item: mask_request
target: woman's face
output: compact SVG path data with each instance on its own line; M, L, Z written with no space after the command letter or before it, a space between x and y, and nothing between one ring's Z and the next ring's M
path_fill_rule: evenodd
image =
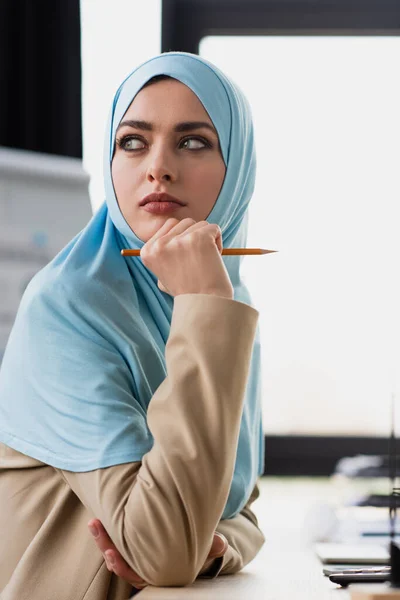
M212 210L222 186L226 169L220 150L218 135L207 113L197 96L185 85L173 78L153 83L139 92L125 114L116 132L116 143L112 166L112 178L119 206L125 219L138 238L145 242L151 238L167 219L173 217L180 220L189 217L196 221L205 220ZM142 200L151 193L166 193L183 203L173 205L173 212L160 195L155 197L157 204L140 205ZM158 212L149 212L154 208Z

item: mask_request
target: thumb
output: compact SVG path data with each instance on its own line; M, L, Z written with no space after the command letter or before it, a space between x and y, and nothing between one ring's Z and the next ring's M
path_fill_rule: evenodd
M157 284L159 289L163 292L168 293L166 294L172 295L168 289L164 286L160 280L158 280L158 284Z
M223 248L222 237L222 233L220 228L218 225L218 231L217 235L215 239L216 244L220 253L221 255L222 253Z
M214 533L212 545L209 553L207 558L213 558L220 557L224 555L228 548L228 542L224 535L219 533Z

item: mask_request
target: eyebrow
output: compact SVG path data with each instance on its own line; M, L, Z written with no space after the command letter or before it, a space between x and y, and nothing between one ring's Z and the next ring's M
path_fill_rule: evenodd
M191 122L183 122L177 123L174 127L174 132L185 132L192 131L197 129L206 128L213 132L217 137L218 135L214 127L210 124L206 122L196 121ZM117 131L124 126L129 126L129 127L145 131L152 131L153 127L152 123L146 121L138 120L124 120L118 125Z

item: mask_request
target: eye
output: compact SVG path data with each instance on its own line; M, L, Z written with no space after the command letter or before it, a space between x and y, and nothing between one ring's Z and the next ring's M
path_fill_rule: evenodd
M118 146L124 150L129 151L141 150L145 147L144 141L140 138L136 136L128 135L130 136L125 136L117 140Z
M180 146L190 150L201 150L205 148L211 148L211 144L205 139L198 137L189 137L181 141Z

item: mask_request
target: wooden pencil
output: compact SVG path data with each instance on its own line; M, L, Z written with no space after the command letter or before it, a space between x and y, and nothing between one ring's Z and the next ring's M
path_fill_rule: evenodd
M258 255L272 253L277 252L276 250L272 250L257 248L224 248L222 251L222 255ZM121 256L140 256L140 250L136 249L121 249Z

